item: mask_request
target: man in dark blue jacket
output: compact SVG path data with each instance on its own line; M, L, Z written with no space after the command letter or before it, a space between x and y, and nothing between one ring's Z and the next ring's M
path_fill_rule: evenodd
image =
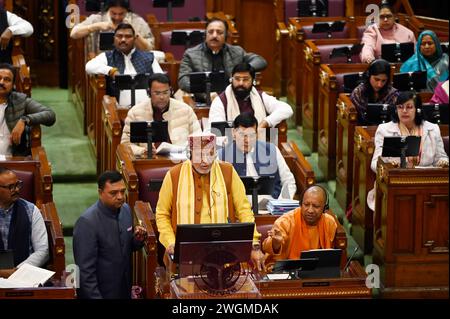
M271 195L276 199L293 199L296 192L296 188L295 179L276 145L257 140L258 121L252 114L244 112L236 117L233 124L233 141L229 143L222 149L218 153L218 158L231 163L240 176L274 176L274 189Z
M147 235L146 230L140 226L133 226L133 220L130 208L125 202L125 194L126 188L121 175L115 171L107 171L99 177L98 184L99 200L82 215L75 224L73 236L73 249L75 261L80 271L80 285L78 293L80 298L99 299L103 298L114 299L131 299L131 258L132 252L141 248Z

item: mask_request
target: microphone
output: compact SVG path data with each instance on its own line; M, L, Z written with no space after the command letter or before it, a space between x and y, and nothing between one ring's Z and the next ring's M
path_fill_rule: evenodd
M344 272L347 272L348 267L356 252L357 252L359 248L360 247L356 246L350 257L347 262L344 268Z

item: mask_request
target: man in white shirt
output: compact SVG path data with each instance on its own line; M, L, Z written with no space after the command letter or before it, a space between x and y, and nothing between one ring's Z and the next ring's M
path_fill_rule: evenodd
M136 36L133 28L130 24L122 23L116 27L114 38L114 43L115 49L110 51L104 52L100 54L86 64L86 72L91 75L94 74L102 74L107 76L107 94L111 96L115 96L118 101L120 108L128 108L132 107L131 102L131 90L124 90L120 91L116 90L113 81L116 75L129 75L163 73L162 69L157 61L154 57L153 53L136 49L135 46ZM148 95L145 89L135 90L135 104L148 99Z
M19 36L28 37L33 34L33 28L31 24L27 21L18 16L13 13L7 11L0 7L0 63L11 63L12 43L11 38L14 36Z
M23 182L19 180L16 174L12 171L4 167L0 167L0 250L12 250L14 257L14 266L18 267L24 263L39 267L44 266L49 257L48 236L43 218L38 208L32 203L20 198L19 192L23 186ZM0 277L9 277L17 268L0 270Z
M219 159L232 163L239 176L275 176L274 189L272 194L272 198L285 199L293 199L297 189L294 176L290 171L280 151L276 145L257 140L257 131L258 123L255 117L248 113L243 113L235 118L233 126L233 142L228 144L226 147L218 151L218 155Z
M98 34L98 32L105 31L113 31L121 23L127 23L132 25L136 33L136 46L139 50L148 51L152 50L154 47L154 37L147 22L140 16L130 11L129 1L121 0L111 0L106 3L104 12L90 15L86 20L74 26L70 34L71 38L76 39L83 38L93 33Z
M287 103L280 101L273 97L261 91L256 90L254 86L255 76L255 70L249 63L240 63L234 67L232 73L231 84L220 94L212 102L209 114L209 122L233 121L238 115L247 112L254 116L257 120L259 124L258 129L274 127L282 121L287 119L293 115L293 110Z

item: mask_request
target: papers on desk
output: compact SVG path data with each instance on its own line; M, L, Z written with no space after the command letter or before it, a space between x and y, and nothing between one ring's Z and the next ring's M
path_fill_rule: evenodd
M289 273L283 273L279 274L268 274L266 275L269 280L285 280L289 279L290 275Z
M0 278L0 288L28 288L37 287L44 284L48 280L56 273L52 271L30 265L25 263L20 266L8 279Z
M0 161L6 161L6 156L4 155L0 155Z
M182 153L186 151L186 147L184 146L179 146L171 144L166 142L162 142L156 150L156 154L165 154L178 153Z
M270 199L267 205L267 210L268 210L270 214L277 215L281 215L287 212L299 207L299 202L298 200L278 199L277 200L273 199L271 201Z

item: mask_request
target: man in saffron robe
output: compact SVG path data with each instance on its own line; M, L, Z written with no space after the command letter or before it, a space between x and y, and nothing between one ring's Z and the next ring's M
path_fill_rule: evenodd
M270 269L276 260L289 259L298 259L302 251L314 249L325 249L332 248L334 238L337 227L336 221L332 215L326 213L327 208L327 196L326 191L321 187L316 185L308 188L304 193L300 207L283 215L276 220L271 230L268 231L268 236L263 243L263 250L266 254L266 268Z

